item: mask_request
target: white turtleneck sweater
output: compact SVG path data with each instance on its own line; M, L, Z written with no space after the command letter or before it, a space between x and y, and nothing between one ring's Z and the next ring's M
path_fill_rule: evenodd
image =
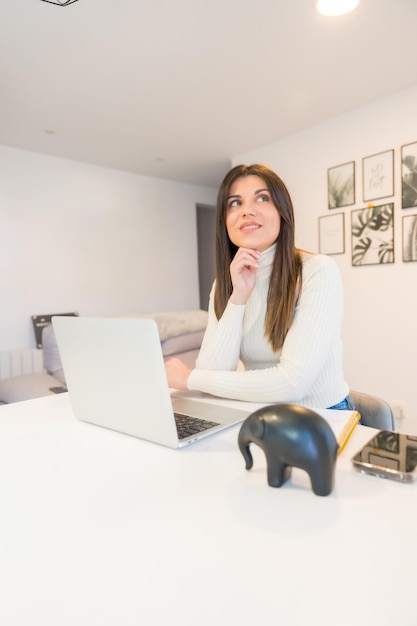
M260 255L256 285L245 305L236 305L229 302L219 321L214 312L214 284L210 296L208 324L196 364L188 379L188 389L201 391L220 397L245 401L264 403L291 402L311 408L327 408L343 400L350 391L344 378L342 365L343 355L341 328L343 312L343 290L340 275L336 264L329 256L303 253L303 268L302 291L297 304L292 325L280 350L274 353L263 333L270 274L275 250L274 244ZM240 359L245 370L237 370Z

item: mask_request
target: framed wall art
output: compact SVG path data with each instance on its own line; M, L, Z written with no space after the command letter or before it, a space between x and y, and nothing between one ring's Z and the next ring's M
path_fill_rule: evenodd
M353 161L344 164L329 168L327 171L328 193L328 208L333 209L355 204L355 162Z
M374 207L360 209L352 211L351 216L352 256L352 265L357 266L377 264L385 264L394 262L394 203L389 203Z
M32 320L35 336L37 347L38 349L42 349L43 346L42 339L43 328L52 323L52 317L61 315L66 316L79 316L78 312L70 312L68 313L45 314L41 315L32 315Z
M402 208L413 208L417 206L417 142L401 146L401 164L402 194Z
M345 253L345 242L344 213L338 213L338 214L322 216L319 217L319 253L328 255Z
M362 159L363 173L363 202L394 196L394 150L389 150Z
M417 215L409 215L403 216L402 223L402 234L403 256L403 261L406 262L417 261Z

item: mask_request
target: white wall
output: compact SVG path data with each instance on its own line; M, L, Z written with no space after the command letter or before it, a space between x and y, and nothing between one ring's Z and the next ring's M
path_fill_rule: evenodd
M0 146L0 350L36 346L30 315L76 311L83 315L120 315L133 312L179 310L199 307L196 226L196 203L212 204L215 200L216 190L151 178Z
M399 403L405 406L406 418L397 422L399 430L417 433L417 394L415 358L417 351L416 311L417 307L417 263L402 263L402 216L417 213L417 209L401 210L401 146L417 141L417 86L368 105L316 127L255 151L233 157L233 164L261 162L277 171L287 185L294 202L296 218L297 246L318 252L318 216L331 214L327 207L327 168L351 161L356 162L356 204L341 210L345 213L345 254L333 256L341 269L345 290L345 310L344 333L346 377L352 388L381 396L393 404ZM394 148L395 198L381 201L373 201L375 205L394 200L395 264L351 267L350 210L367 206L362 200L362 158Z

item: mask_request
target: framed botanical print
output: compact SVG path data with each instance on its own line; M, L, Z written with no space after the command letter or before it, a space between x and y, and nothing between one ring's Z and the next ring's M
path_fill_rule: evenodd
M394 150L390 150L367 157L363 158L362 162L363 168L363 202L389 197L394 196Z
M376 264L385 264L394 262L394 203L389 203L383 205L355 210L351 214L352 258L352 266L358 266Z
M319 217L319 253L328 255L345 253L345 244L344 213L338 213L338 214L322 216Z
M402 146L401 151L401 164L402 194L402 208L413 208L417 206L417 142Z
M329 168L327 171L328 193L328 208L333 209L355 204L355 162L353 161L344 164Z
M403 227L402 232L403 260L405 262L417 261L417 215L407 215L402 218Z

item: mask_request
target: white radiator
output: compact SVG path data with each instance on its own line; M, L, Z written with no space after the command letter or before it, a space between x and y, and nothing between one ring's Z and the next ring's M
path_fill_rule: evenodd
M42 350L38 349L27 348L7 351L0 351L0 379L2 379L23 374L40 373L44 371L43 367Z

